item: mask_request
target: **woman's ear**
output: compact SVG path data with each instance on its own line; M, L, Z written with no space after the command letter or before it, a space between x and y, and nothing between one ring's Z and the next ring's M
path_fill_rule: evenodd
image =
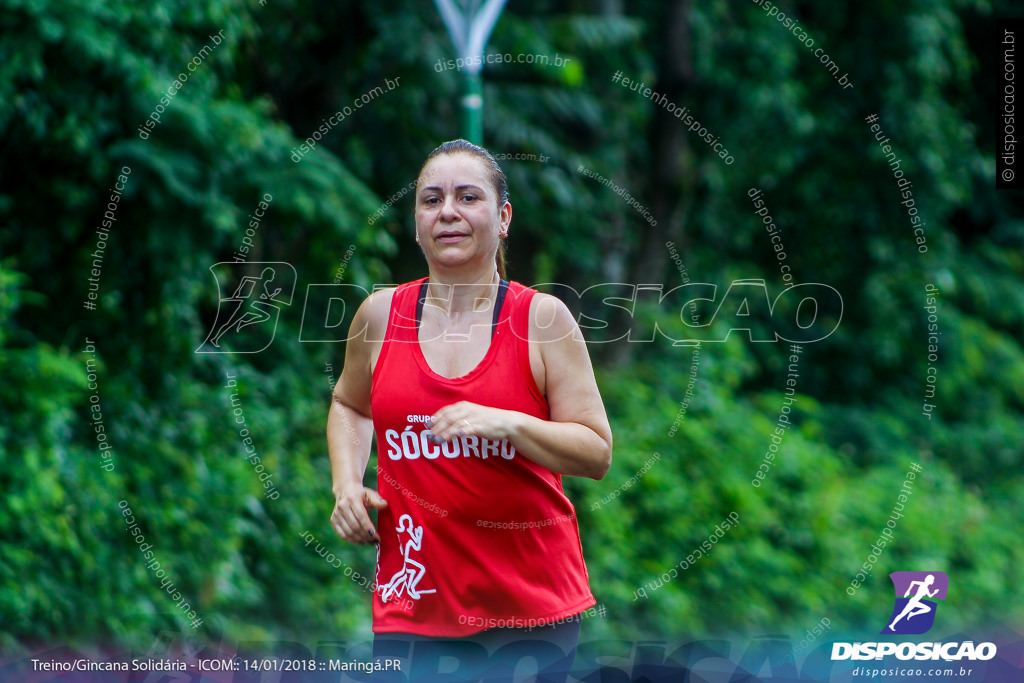
M506 201L499 211L499 237L503 238L507 238L512 215L512 207L510 203Z

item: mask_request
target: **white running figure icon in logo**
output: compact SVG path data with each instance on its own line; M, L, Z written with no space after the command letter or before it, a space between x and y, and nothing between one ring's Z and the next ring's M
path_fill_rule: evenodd
M422 549L423 531L422 526L415 526L410 515L404 513L399 520L399 524L396 528L404 560L403 567L393 575L388 583L380 587L382 602L387 603L392 596L399 597L405 591L410 598L419 600L422 594L435 593L436 589L423 590L416 588L425 573L425 567L415 560L411 559L410 555L413 550L419 551ZM408 540L402 547L404 530L408 533Z
M219 348L219 341L222 336L233 329L236 333L240 333L243 328L253 324L262 323L271 319L272 315L267 309L274 310L275 307L263 302L269 301L274 302L276 296L282 292L282 288L278 287L271 292L270 287L275 278L275 269L265 266L259 277L247 276L243 277L235 291L229 299L225 300L237 303L237 307L232 313L227 321L221 325L217 331L209 340L212 345ZM264 291L255 296L258 292L257 288L262 282Z
M930 574L922 581L915 581L910 583L904 596L904 598L908 597L913 590L915 586L918 586L917 592L907 603L904 608L888 627L890 631L894 631L894 627L905 615L907 620L914 616L927 613L932 611L932 607L921 602L922 597L934 597L939 591L938 587L933 591L929 591L929 587L936 581L934 575Z

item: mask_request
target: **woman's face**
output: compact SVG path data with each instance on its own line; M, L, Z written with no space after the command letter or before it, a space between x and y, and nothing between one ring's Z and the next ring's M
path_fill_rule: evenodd
M447 268L477 265L482 268L493 268L499 237L506 235L511 218L511 207L507 202L499 209L496 191L490 179L489 168L485 161L469 153L440 154L430 160L421 173L417 188L415 217L417 242L422 246L427 262L436 267Z

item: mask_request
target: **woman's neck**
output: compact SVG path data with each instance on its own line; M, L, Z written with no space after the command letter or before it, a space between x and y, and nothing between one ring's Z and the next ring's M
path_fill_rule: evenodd
M431 269L427 297L427 302L445 309L450 315L468 313L490 309L496 296L497 289L500 279L496 270L469 274L439 273Z

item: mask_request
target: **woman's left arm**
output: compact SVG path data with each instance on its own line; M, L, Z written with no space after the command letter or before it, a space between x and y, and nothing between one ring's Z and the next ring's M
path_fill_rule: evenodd
M544 420L516 411L499 409L462 401L443 407L431 417L430 430L441 442L462 434L497 440L507 438L517 451L556 473L602 479L610 468L612 453L612 434L586 345L575 319L562 301L550 295L538 293L531 307L530 342L538 350L543 365L545 390L550 410L550 420Z

